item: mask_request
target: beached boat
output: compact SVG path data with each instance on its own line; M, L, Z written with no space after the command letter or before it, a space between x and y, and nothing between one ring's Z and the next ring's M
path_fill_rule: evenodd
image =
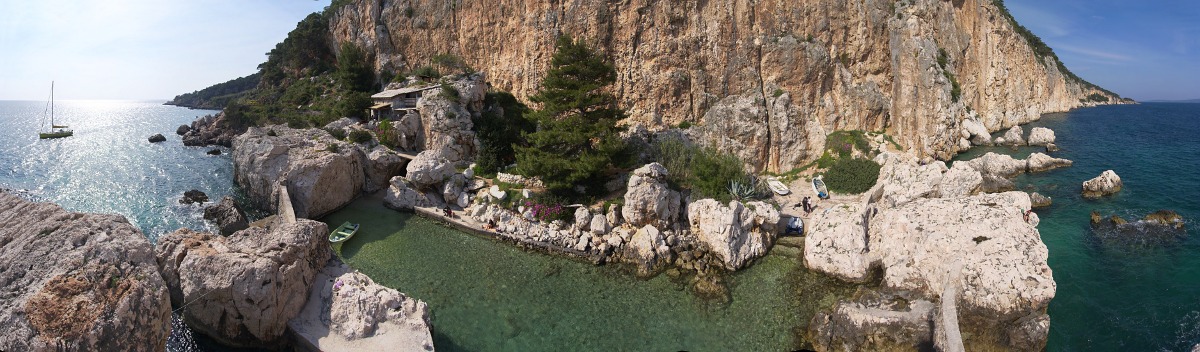
M828 199L829 195L827 187L823 181L821 175L812 180L812 187L817 196L821 199Z
M775 178L771 177L772 178L767 178L767 184L770 189L774 192L779 195L786 195L790 193L790 191L786 185L782 182Z
M54 83L52 82L50 97L48 102L49 122L50 128L45 132L39 132L39 139L45 139L69 137L73 135L73 131L69 129L67 125L56 125L54 121Z
M345 222L332 232L329 237L329 241L333 243L343 242L349 239L357 232L359 228L359 224L353 224L349 222Z

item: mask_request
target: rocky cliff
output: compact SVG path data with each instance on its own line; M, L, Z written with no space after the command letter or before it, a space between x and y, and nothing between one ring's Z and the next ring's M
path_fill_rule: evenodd
M449 53L462 57L467 64L486 73L494 86L525 98L534 93L548 66L558 34L576 36L614 60L619 79L612 88L630 114L629 123L661 128L688 121L703 135L702 142L736 153L759 169L777 171L790 169L819 157L827 134L835 130L885 131L920 156L946 158L968 146L963 121L977 122L992 131L1035 120L1042 114L1096 104L1122 102L1120 98L1065 71L1052 52L1012 20L1003 7L989 0L875 0L829 1L824 0L632 1L408 1L356 0L334 10L329 23L335 42L351 41L373 50L377 72L404 72L430 63L434 55Z
M0 351L148 351L165 349L170 327L170 304L163 278L159 274L152 246L142 233L121 216L69 212L54 204L30 202L0 191L0 284Z

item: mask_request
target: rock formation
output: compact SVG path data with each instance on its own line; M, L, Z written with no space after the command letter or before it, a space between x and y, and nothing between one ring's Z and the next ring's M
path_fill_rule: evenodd
M405 71L427 64L434 55L450 53L461 57L467 65L487 74L494 87L528 99L545 75L557 34L571 34L611 57L619 74L612 89L634 122L657 128L695 122L704 137L699 142L736 153L759 170L786 171L818 158L824 146L824 136L835 130L886 130L901 144L919 155L945 159L962 148L964 121L974 121L993 132L1037 119L1043 114L1097 103L1082 99L1095 92L1115 104L1118 98L1061 70L1056 56L1037 53L1015 28L1008 13L990 1L842 2L747 1L619 2L584 1L570 5L523 0L452 3L421 0L409 2L359 1L331 10L330 29L336 42L351 41L371 51L377 71Z
M1184 219L1176 212L1168 210L1160 210L1145 216L1139 220L1130 222L1116 215L1104 218L1094 210L1091 214L1091 226L1093 235L1104 245L1108 247L1154 247L1177 244L1187 236Z
M275 210L279 184L288 188L297 218L318 218L347 204L363 192L368 166L364 152L353 145L336 140L325 131L318 129L297 130L281 126L270 126L261 128L252 128L234 140L232 153L235 180L245 191L257 207L270 211Z
M228 236L237 231L245 229L249 226L247 217L237 206L233 198L229 196L225 196L221 201L214 205L205 208L204 213L204 218L214 222L219 230L219 234L223 236Z
M1082 182L1082 193L1083 197L1093 199L1114 194L1122 189L1123 184L1119 176L1112 170L1105 170L1098 177Z
M121 216L69 212L54 204L29 202L7 192L0 192L0 259L0 326L0 351L112 351L165 350L170 327L171 308L165 285L154 259L153 247L142 233Z
M1026 144L1023 138L1023 134L1024 132L1021 126L1014 126L1007 130L1003 137L1005 142L1003 144L1007 145L1018 146Z
M429 321L429 308L425 303L378 284L364 274L357 272L335 259L330 261L317 275L304 307L300 314L288 322L289 327L307 344L318 350L347 350L354 349L376 351L392 350L403 351L430 351L434 349Z
M621 213L626 223L638 227L649 224L664 229L670 228L677 221L680 210L680 193L670 189L666 183L667 171L665 167L655 162L634 170L628 181L624 204Z
M253 227L225 237L183 229L159 238L155 251L174 306L184 306L182 313L189 326L228 345L239 346L275 346L284 335L287 321L297 315L303 307L316 274L331 256L327 240L328 228L324 223L299 218L295 223L276 222L271 229Z
M454 165L447 159L443 157L441 151L437 150L426 150L421 152L407 165L406 178L419 189L429 189L439 185L455 173Z
M1025 172L1041 172L1063 167L1070 167L1074 162L1064 159L1051 157L1043 153L1034 153L1024 160L1015 159L1010 156L989 152L984 155L967 161L959 161L954 164L964 163L978 171L985 177L990 176L1005 178L1010 178Z
M741 268L751 261L766 254L767 249L773 244L777 236L777 228L780 218L779 212L771 205L761 202L751 202L744 204L733 200L726 206L712 199L703 199L687 205L688 218L693 233L700 242L707 245L711 253L715 254L727 270L733 271Z
M181 125L176 129L176 134L182 136L186 134L187 132L191 130L191 127L187 125Z
M862 282L867 279L872 262L868 256L868 242L867 221L869 217L863 204L848 204L831 207L828 212L810 220L804 243L804 264L809 268L851 282Z
M210 198L204 192L197 190L193 189L185 192L179 201L180 204L192 204L208 202Z
M1073 165L1072 161L1060 158L1051 157L1043 153L1032 153L1026 160L1027 172L1033 173L1036 172L1041 172Z
M148 141L151 143L155 143L162 142L166 141L166 137L161 134L156 134L149 137L148 136Z
M370 193L374 192L387 187L391 178L404 172L408 161L390 149L385 146L380 145L373 148L366 154L366 163L364 191Z
M232 146L233 139L241 133L245 131L245 127L239 128L235 127L233 122L229 121L224 112L214 115L207 115L192 122L191 127L183 135L183 145L190 146L221 145L228 147Z
M1052 203L1052 199L1049 197L1041 194L1037 192L1030 193L1031 205L1032 208L1042 208L1049 207Z
M1052 129L1041 127L1034 127L1031 131L1028 140L1028 144L1032 146L1048 146L1053 145L1056 139L1055 134Z
M476 73L452 81L441 87L424 91L416 103L420 121L419 125L420 131L417 135L417 143L425 150L437 151L451 163L464 165L474 159L479 146L473 128L472 117L477 117L481 114L487 86L482 73Z

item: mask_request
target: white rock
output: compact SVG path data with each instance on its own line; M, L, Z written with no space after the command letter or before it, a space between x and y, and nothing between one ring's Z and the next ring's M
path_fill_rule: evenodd
M938 187L940 196L946 198L952 198L969 196L979 192L983 179L980 173L976 170L972 168L966 163L960 162L956 162L953 167L949 169L942 175L941 182Z
M866 208L861 204L852 203L833 206L825 211L815 213L810 218L804 243L804 263L810 269L828 274L850 282L863 282L869 274L870 260L867 255L867 232L864 213Z
M706 244L712 253L718 257L726 269L731 271L739 269L751 261L765 254L768 247L773 244L776 237L775 228L779 220L779 213L772 206L759 202L752 202L754 209L749 209L740 202L732 201L726 206L712 199L702 199L688 205L688 214L691 230L701 242Z
M1051 129L1040 127L1034 127L1031 131L1029 137L1028 144L1034 146L1045 146L1054 143L1056 139L1055 134Z
M1122 189L1123 183L1118 175L1112 170L1106 170L1097 177L1082 183L1083 190L1082 195L1086 198L1097 198L1108 195L1114 194Z
M426 189L434 187L442 183L455 172L453 165L443 157L441 151L429 150L421 152L408 164L406 174L407 179L417 188L422 189Z
M591 219L588 227L593 234L602 234L607 233L610 229L607 218L604 214L594 214Z
M588 230L590 225L591 219L592 217L590 211L585 207L580 207L575 210L574 216L574 227L579 230L584 231Z
M1014 126L1008 130L1003 137L1005 141L1001 142L997 142L998 144L1015 145L1024 145L1025 141L1023 140L1023 136L1024 132L1022 126Z
M660 231L652 225L645 225L634 234L627 248L628 254L627 256L634 260L639 269L639 274L643 275L651 273L656 266L658 266L659 257L657 249L665 244L664 240Z
M635 227L650 224L663 228L669 228L677 219L679 214L680 200L679 192L669 189L666 183L667 170L660 163L650 163L634 171L630 177L625 196L625 204L621 211L625 221Z
M1026 159L1028 172L1040 172L1058 168L1071 166L1074 162L1064 159L1051 157L1043 153L1033 153Z

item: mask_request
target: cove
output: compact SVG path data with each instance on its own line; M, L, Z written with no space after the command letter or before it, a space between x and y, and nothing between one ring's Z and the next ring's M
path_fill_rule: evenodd
M800 333L816 312L848 294L849 289L833 280L805 269L798 258L776 254L766 256L751 267L726 277L732 300L727 304L702 300L689 291L686 278L662 274L649 279L637 279L629 268L616 265L599 266L549 254L530 252L491 239L475 236L446 226L437 221L383 207L380 195L364 197L323 219L332 227L347 221L363 224L356 237L335 248L347 263L378 282L429 303L436 349L441 351L630 350L726 350L788 351L805 345Z

